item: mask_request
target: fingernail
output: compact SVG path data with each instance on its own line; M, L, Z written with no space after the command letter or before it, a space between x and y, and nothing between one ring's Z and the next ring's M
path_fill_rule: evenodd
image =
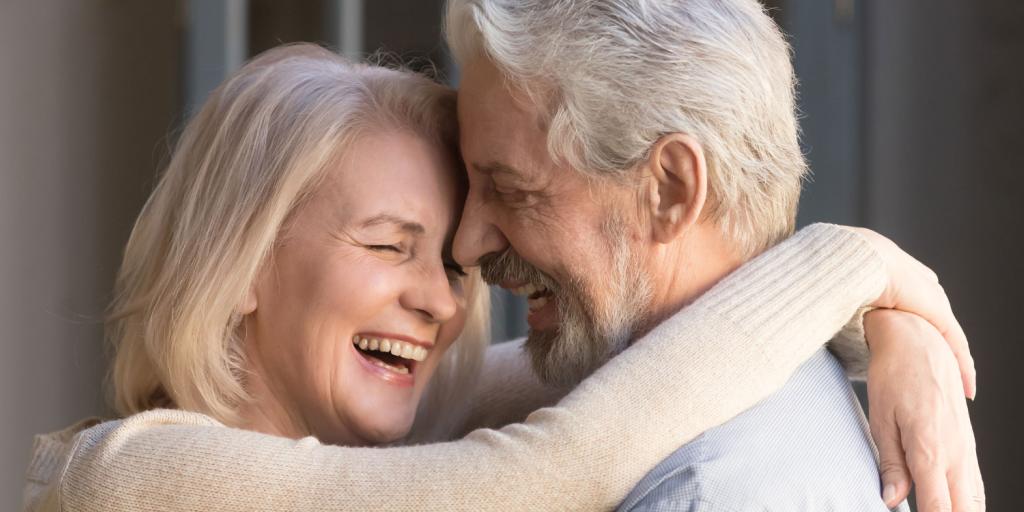
M889 483L885 485L882 496L883 500L887 506L893 506L892 502L896 496L896 488L894 484Z

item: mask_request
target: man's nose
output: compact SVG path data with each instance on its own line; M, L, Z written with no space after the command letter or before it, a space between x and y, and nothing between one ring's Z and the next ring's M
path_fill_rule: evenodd
M508 247L509 243L502 231L494 224L487 209L474 195L471 191L467 198L462 217L453 241L452 254L454 258L460 265L468 267L477 266L484 255L501 252Z

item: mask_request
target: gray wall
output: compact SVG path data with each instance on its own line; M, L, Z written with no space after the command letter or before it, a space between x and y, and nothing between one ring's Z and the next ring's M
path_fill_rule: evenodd
M805 148L816 176L801 200L800 223L822 220L863 224L884 233L938 273L971 342L979 373L979 399L970 405L991 510L1024 510L1024 493L1018 491L1024 457L1020 365L1024 360L1024 346L1016 319L1024 303L1024 275L1019 262L1024 245L1024 152L1020 151L1024 119L1024 3L1013 0L973 2L919 0L905 1L871 0L851 1L789 0L782 3L783 23L793 39L797 72L800 78ZM835 14L834 5L845 3L855 8L849 19Z
M100 386L104 371L99 324L119 255L132 221L145 196L164 150L162 142L178 110L178 13L173 2L25 0L0 2L0 237L0 405L0 510L17 510L20 506L22 479L34 433L58 429L102 409Z
M1024 302L1024 272L1021 268L1024 231L1024 127L1024 4L1015 0L987 0L983 2L876 0L868 3L866 45L866 155L867 182L866 207L868 225L891 237L938 273L971 342L979 373L979 398L970 405L991 511L1024 510L1024 494L1019 490L1024 458L1021 369L1024 353L1019 318Z
M864 224L863 187L864 178L862 129L863 123L863 36L864 17L861 9L837 11L834 3L820 0L790 0L782 4L777 18L790 37L794 52L794 68L800 81L799 92L803 149L812 170L801 197L798 219L800 225L826 220L834 223L860 225Z

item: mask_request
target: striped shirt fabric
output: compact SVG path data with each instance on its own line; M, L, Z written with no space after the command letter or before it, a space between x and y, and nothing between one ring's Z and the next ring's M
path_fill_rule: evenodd
M680 448L645 476L620 505L619 511L644 512L677 511L681 512L812 511L887 511L881 499L877 452L871 440L863 411L838 361L824 347L800 367L781 390L723 425L712 429ZM893 510L910 512L905 502Z

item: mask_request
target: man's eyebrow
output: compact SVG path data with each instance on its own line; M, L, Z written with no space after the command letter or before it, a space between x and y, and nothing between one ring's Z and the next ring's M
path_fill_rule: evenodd
M503 163L495 161L490 161L488 162L474 165L479 172L486 175L492 176L495 174L502 174L514 178L524 178L523 173Z
M389 213L382 213L373 216L363 221L359 226L363 228L367 228L385 224L392 224L400 230L411 234L420 235L424 234L426 231L423 225L417 222L407 219L395 214Z

